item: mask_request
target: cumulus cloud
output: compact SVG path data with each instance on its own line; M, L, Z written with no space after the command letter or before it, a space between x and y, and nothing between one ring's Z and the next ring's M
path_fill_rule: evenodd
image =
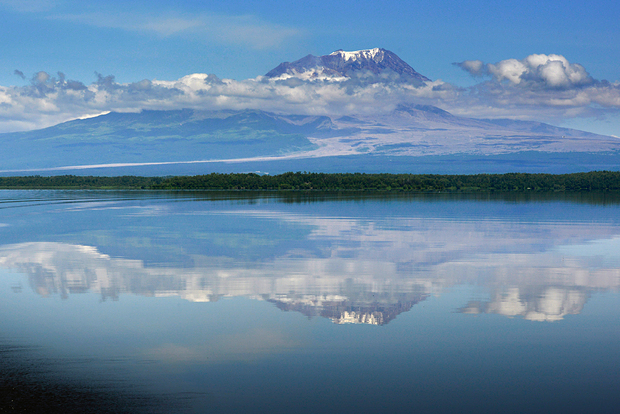
M564 56L558 55L533 54L521 60L513 59L503 60L494 64L485 64L479 60L470 60L454 64L475 76L490 75L498 82L506 81L514 85L520 85L526 88L569 89L593 84L594 80L588 73L582 65L575 63L570 63Z

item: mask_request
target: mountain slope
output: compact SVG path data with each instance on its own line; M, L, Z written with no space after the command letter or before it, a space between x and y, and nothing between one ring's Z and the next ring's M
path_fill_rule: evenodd
M291 152L311 150L317 147L305 137L311 133L315 135L330 134L333 126L329 117L305 116L282 116L259 111L226 111L204 112L185 109L170 111L143 111L139 113L111 113L97 117L63 123L46 129L17 133L0 134L0 140L4 149L0 157L0 169L44 168L68 165L139 162L160 162L284 155Z
M179 162L274 157L296 159L293 169L303 170L320 158L351 156L351 168L359 169L360 162L353 159L364 155L364 168L377 172L377 166L368 165L381 157L499 156L533 151L540 154L562 159L574 158L574 154L620 154L620 139L533 122L502 120L482 120L459 117L433 106L413 105L400 105L389 113L368 116L352 115L332 119L324 116L284 115L252 110L238 111L197 111L188 109L171 111L145 111L138 113L111 113L94 118L71 121L41 130L18 133L0 134L3 150L0 154L0 170L40 169L79 165L135 163Z

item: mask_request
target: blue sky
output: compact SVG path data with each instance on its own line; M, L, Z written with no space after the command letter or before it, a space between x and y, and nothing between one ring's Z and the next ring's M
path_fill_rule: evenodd
M57 80L61 71L67 79L78 81L88 86L97 80L95 72L104 76L113 75L117 84L131 84L145 79L173 81L194 73L205 73L242 81L263 75L282 61L293 61L308 54L323 55L338 49L351 50L380 47L393 51L421 74L455 88L472 88L492 80L507 83L506 78L494 77L486 70L486 76L476 77L452 63L478 60L488 65L511 59L522 60L533 54L561 55L571 64L582 65L591 80L585 104L565 101L560 104L548 93L540 100L547 103L535 108L533 89L528 90L527 104L506 109L497 100L470 105L472 95L481 93L469 89L468 98L425 97L429 102L462 115L483 117L508 116L552 122L620 136L620 86L616 86L620 76L620 2L604 0L590 3L579 1L523 1L519 2L475 1L337 1L289 2L270 0L257 2L239 1L216 2L194 1L134 1L130 3L112 0L106 2L63 0L0 0L0 11L3 17L0 27L0 86L12 88L12 97L33 84L33 76L42 71ZM41 104L42 116L37 120L33 102L24 104L33 115L20 117L16 110L0 110L0 130L28 129L107 109L105 105L80 107L74 99L70 104L48 100ZM485 104L498 110L459 110L464 106L483 108ZM524 91L523 83L517 89L511 89L508 95ZM116 100L109 110L122 109ZM604 80L611 82L604 88L597 83ZM135 110L139 104L133 101L130 109ZM161 109L174 107L169 101ZM4 97L5 106L14 104ZM558 109L571 105L572 111ZM55 116L53 105L59 108Z

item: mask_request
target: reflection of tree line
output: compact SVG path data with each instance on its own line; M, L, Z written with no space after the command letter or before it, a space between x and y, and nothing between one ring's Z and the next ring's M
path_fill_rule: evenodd
M146 296L160 296L175 295L191 301L215 301L222 297L243 296L270 301L282 310L299 312L309 317L318 316L329 318L336 323L356 323L385 324L432 294L452 285L477 283L492 289L490 300L469 303L460 310L466 313L494 313L534 320L557 320L568 314L580 313L592 289L613 289L620 286L620 269L584 268L575 263L562 267L551 257L520 255L489 255L474 261L455 260L436 264L422 271L395 263L373 260L337 258L311 258L289 259L245 266L234 261L220 258L201 258L203 263L212 263L198 268L145 267L142 261L113 258L100 253L94 247L54 243L28 243L0 248L0 266L18 269L27 274L32 288L41 295L60 295L66 299L70 293L98 292L103 300L118 300L122 292Z

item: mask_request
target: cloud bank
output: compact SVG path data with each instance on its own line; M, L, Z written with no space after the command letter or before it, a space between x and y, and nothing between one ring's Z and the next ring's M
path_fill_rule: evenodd
M365 76L344 81L312 81L296 79L272 80L262 77L240 81L219 78L211 74L193 74L174 81L144 80L132 83L116 83L114 76L97 75L96 81L87 86L82 82L68 79L60 71L55 77L43 71L32 75L29 85L21 87L0 87L0 131L33 129L88 115L110 111L135 112L145 109L155 109L164 110L186 108L209 110L232 109L258 109L282 113L331 115L376 113L378 104L386 110L394 109L400 102L416 100L449 100L456 90L439 81L417 87L383 77L378 82L371 81Z
M263 77L238 81L230 79L221 79L211 74L192 74L177 80L167 81L146 79L131 83L118 83L113 76L96 75L95 81L89 84L67 78L61 71L54 75L44 72L35 73L27 86L0 87L0 132L34 129L52 125L68 120L110 111L133 112L148 109L164 110L186 108L210 110L231 109L258 109L283 113L337 116L355 114L372 114L391 111L400 103L431 104L459 115L483 118L509 117L518 119L555 120L589 116L593 117L620 112L620 83L593 79L581 64L571 63L560 55L533 55L521 60L509 59L489 65L476 59L455 64L482 80L471 88L462 88L438 80L415 86L393 73L384 73L378 76L368 73L361 73L350 79L271 79ZM20 71L14 70L18 77L26 76Z

